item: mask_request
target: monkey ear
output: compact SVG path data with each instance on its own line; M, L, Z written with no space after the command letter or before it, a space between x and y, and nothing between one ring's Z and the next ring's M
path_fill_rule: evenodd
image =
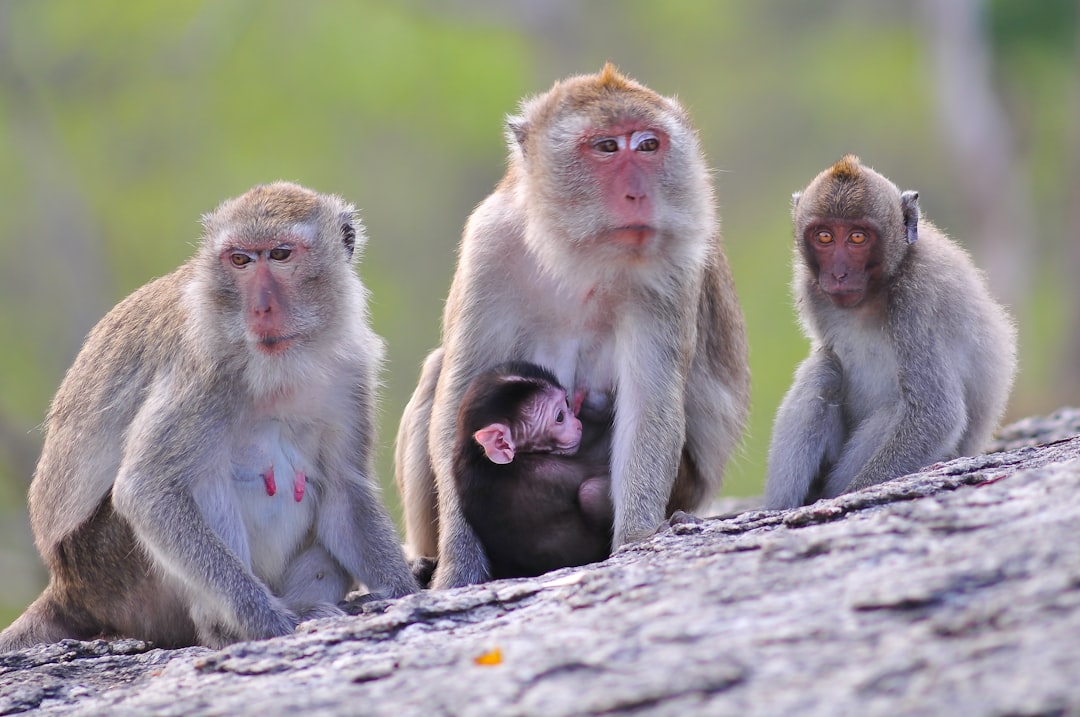
M802 192L794 192L791 197L791 208L793 212L798 205L798 203L802 195Z
M473 435L474 439L480 444L489 460L497 464L508 464L514 460L515 450L509 427L503 424L495 423L476 431Z
M920 216L920 212L918 204L919 194L917 191L904 191L901 195L901 205L906 233L906 240L908 244L912 244L916 242L918 238L918 225Z
M507 136L508 140L512 140L524 155L525 142L528 134L528 122L524 116L517 115L507 116Z
M347 222L341 225L342 240L348 255L351 258L354 252L356 237L356 232L355 228L351 222Z

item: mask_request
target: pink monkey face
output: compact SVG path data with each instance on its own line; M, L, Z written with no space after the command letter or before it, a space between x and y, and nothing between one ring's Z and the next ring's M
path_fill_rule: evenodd
M516 453L551 453L559 455L573 455L579 447L582 435L582 423L574 414L566 392L557 386L550 386L520 408L520 413L511 424L493 423L475 432L473 437L483 448L486 456L494 463L505 464L512 462Z
M545 438L550 452L565 455L569 455L576 452L580 444L582 433L582 422L574 415L566 392L559 389L546 392L538 399L537 420L541 428L536 438L536 450L544 450Z

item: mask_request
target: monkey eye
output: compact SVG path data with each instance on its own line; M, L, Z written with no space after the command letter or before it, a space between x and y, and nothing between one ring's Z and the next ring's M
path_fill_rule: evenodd
M277 261L286 261L291 256L293 249L284 246L276 247L270 250L269 255L272 260Z
M660 144L659 138L653 132L645 131L639 131L633 133L631 137L630 144L631 149L638 151L649 152L658 151Z
M562 424L565 419L565 413L563 409L559 409L555 416L555 422L558 424Z
M853 231L849 236L849 241L854 244L864 244L867 240L867 236L865 232L859 231Z
M230 255L230 261L233 266L240 267L244 266L252 261L252 258L246 254L238 252L235 252Z
M819 243L824 244L829 244L833 242L833 236L831 232L824 230L819 230L815 236L815 238Z
M592 147L599 152L608 153L613 153L618 151L619 147L618 142L613 138L603 138L593 142Z

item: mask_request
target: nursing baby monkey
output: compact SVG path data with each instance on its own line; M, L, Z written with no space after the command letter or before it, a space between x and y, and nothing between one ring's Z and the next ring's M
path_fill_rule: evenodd
M709 171L687 112L673 99L665 97L622 75L609 63L599 74L571 77L521 105L521 114L508 120L509 167L502 181L469 217L461 243L458 265L443 316L442 344L425 362L417 388L404 412L397 439L396 478L403 497L408 550L414 555L438 557L433 586L445 588L484 581L492 576L491 565L472 523L465 518L452 472L459 408L466 389L477 375L509 360L527 361L549 368L561 386L582 399L582 416L613 415L600 438L610 444L611 497L614 505L613 548L651 534L673 511L703 508L719 487L724 468L742 433L749 400L749 376L743 319L720 240Z
M364 238L353 207L337 197L321 195L290 183L255 187L204 218L204 238L194 257L171 274L145 285L115 307L91 332L50 406L43 450L29 492L31 526L51 579L44 592L0 637L0 651L68 638L135 637L168 647L198 644L212 646L291 633L301 619L340 614L337 604L356 581L382 597L401 596L418 590L374 478L375 389L384 347L367 322L367 295L353 267Z
M817 176L803 192L794 196L795 256L794 291L803 329L811 341L811 355L802 362L776 416L768 460L766 508L790 508L899 477L935 462L983 451L1005 408L1016 366L1016 333L1006 311L991 298L985 279L962 249L920 216L917 192L904 191L850 154Z
M606 441L591 447L583 439L583 427L566 393L549 370L524 362L510 362L477 376L461 400L454 463L454 477L463 513L486 551L492 578L535 576L557 568L604 560L610 552L613 516Z

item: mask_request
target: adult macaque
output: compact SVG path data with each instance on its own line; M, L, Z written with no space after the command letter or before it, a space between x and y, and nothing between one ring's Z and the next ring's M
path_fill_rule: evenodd
M354 209L338 197L320 195L290 183L259 186L204 217L204 240L194 257L174 272L144 286L119 304L94 328L51 404L43 450L29 493L31 526L52 578L42 595L0 637L0 650L68 638L134 636L166 647L199 644L212 646L291 633L301 617L341 614L336 605L354 579L383 596L401 596L417 589L374 481L375 390L383 349L366 318L366 292L352 266L363 237Z
M453 457L458 411L465 389L478 374L512 359L550 367L560 384L584 399L583 413L614 413L609 431L615 548L652 532L674 509L696 510L718 490L726 461L741 436L750 395L743 319L720 241L710 177L694 130L683 107L622 75L610 63L598 74L570 78L522 104L521 116L509 118L509 169L499 186L470 216L461 242L459 263L444 313L442 345L427 361L398 433L397 479L403 493L408 547L416 555L438 555L434 586L442 588L484 581L492 575L486 554L461 509L453 481Z
M908 473L934 462L981 451L1004 411L1015 369L1015 332L1006 311L991 298L984 279L965 252L930 223L920 218L917 192L899 190L893 183L849 154L816 177L803 193L794 195L795 257L794 290L803 328L811 341L811 355L801 364L777 414L769 454L765 505L772 509L789 508L873 485Z
M548 370L525 362L511 362L476 376L461 401L454 461L454 479L463 513L484 548L493 578L533 576L561 567L585 564L605 559L610 552L613 515L606 450L594 458L578 454L582 442L583 424L574 414L565 391Z

